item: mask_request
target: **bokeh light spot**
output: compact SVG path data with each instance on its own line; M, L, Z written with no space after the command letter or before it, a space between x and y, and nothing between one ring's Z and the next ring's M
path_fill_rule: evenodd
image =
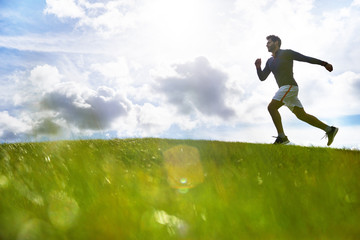
M186 184L187 183L187 179L186 178L182 178L181 180L180 178L180 183L182 184Z
M66 192L60 191L55 191L50 194L49 199L49 203L48 212L49 218L52 224L59 229L66 230L70 228L73 224L77 218L80 210L78 205L76 201L72 198L68 196Z
M9 181L7 177L3 175L0 175L0 189L3 188L7 188L9 184Z
M187 190L192 188L196 186L204 181L204 177L203 168L200 160L200 156L199 152L197 148L184 145L178 145L167 150L163 153L164 157L164 165L167 172L168 182L170 186L176 189Z

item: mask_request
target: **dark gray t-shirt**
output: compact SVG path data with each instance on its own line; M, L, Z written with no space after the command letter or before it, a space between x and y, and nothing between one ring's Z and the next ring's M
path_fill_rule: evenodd
M263 81L267 78L271 71L273 73L277 83L279 87L286 85L293 85L298 86L293 76L293 62L294 60L298 61L307 62L312 64L316 64L324 66L326 65L326 62L318 59L306 56L292 50L285 50L279 49L273 57L269 58L264 69L257 69L257 73L260 80Z

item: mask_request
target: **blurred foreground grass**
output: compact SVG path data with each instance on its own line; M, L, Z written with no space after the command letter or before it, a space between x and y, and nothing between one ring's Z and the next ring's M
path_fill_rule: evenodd
M0 239L202 239L206 240L231 239L360 239L360 151L334 149L209 141L150 139L128 139L124 140L91 140L12 144L0 144Z

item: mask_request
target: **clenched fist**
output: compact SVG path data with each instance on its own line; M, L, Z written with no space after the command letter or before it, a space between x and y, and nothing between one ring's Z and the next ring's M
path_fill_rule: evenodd
M256 58L255 65L258 70L259 69L261 68L261 60L259 57L257 60Z
M333 70L333 66L331 64L327 63L326 63L324 67L330 72L334 71Z

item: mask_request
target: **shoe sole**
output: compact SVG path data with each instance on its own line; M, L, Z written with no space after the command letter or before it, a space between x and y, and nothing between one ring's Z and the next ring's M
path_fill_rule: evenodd
M331 141L328 142L327 146L330 146L333 142L336 135L339 129L337 128L335 128L333 136L331 140Z
M285 145L291 142L289 140L281 143L272 143L275 145Z

